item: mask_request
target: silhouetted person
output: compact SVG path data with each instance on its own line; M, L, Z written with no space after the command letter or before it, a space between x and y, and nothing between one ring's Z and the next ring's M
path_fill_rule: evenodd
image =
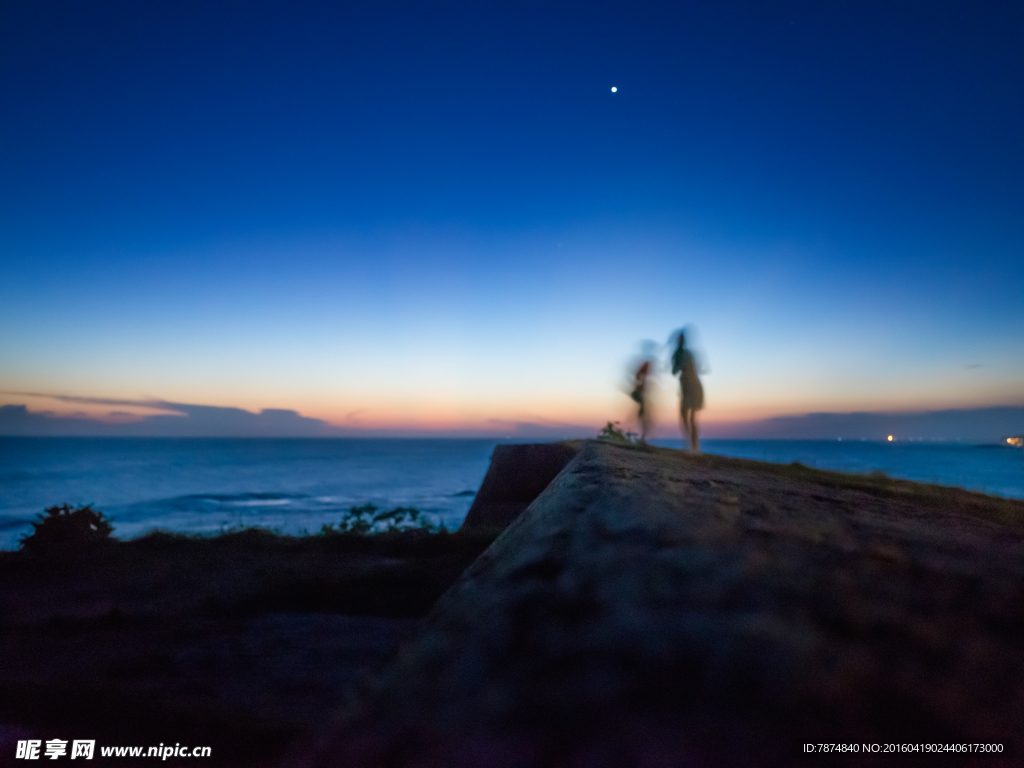
M646 438L650 428L651 422L650 409L646 401L647 380L652 372L652 363L650 359L644 359L635 374L634 388L630 395L639 405L638 418L642 442L646 442Z
M690 447L695 451L699 451L699 438L696 420L696 412L702 408L704 398L703 389L697 373L695 359L692 353L685 345L685 334L680 330L678 337L676 349L672 357L672 374L679 374L681 386L681 425L684 441L689 440Z

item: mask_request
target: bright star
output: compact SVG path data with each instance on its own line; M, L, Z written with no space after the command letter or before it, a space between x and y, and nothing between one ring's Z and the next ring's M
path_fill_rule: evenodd
M617 93L617 87L613 86L612 88L611 86L611 92L615 93L616 91Z

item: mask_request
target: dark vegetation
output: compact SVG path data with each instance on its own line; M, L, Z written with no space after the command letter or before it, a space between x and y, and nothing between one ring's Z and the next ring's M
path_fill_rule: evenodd
M113 528L111 521L100 512L92 509L90 504L73 509L70 505L64 504L47 508L44 514L39 515L40 521L32 523L34 529L32 533L22 538L20 544L23 549L32 551L78 549L110 541Z
M339 524L325 524L321 530L322 534L344 533L361 534L394 533L400 531L420 531L434 533L441 531L442 527L434 525L418 509L411 507L397 507L388 511L379 511L375 505L369 503L364 505L352 507Z
M640 443L640 438L638 434L624 430L619 426L619 422L613 422L609 421L597 436L597 439L604 441L622 445L636 445Z
M381 513L371 507L354 508L340 523L311 536L290 536L255 527L204 537L158 531L128 542L110 538L110 522L94 509L50 508L17 552L0 551L0 722L24 729L24 738L96 738L99 745L189 744L213 746L213 765L275 765L289 746L317 727L328 712L344 704L365 676L389 656L448 587L494 538L494 533L453 533L428 527L417 510L402 508Z

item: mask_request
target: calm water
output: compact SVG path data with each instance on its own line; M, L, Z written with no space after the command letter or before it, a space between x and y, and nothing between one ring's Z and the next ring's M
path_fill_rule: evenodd
M115 534L126 539L157 527L176 531L211 532L238 525L270 526L294 533L318 531L322 524L337 522L350 506L371 502L382 508L413 505L452 530L460 524L484 475L496 440L300 440L0 438L0 548L15 548L20 537L31 530L28 523L48 505L90 503L115 519ZM707 441L706 452L856 472L881 470L895 477L954 485L1024 499L1024 453L1020 449L953 445L808 441ZM680 441L661 441L664 445L678 446Z

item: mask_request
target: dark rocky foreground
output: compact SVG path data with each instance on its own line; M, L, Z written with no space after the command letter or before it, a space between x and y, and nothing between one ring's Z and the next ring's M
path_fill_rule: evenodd
M165 765L301 767L358 766L663 766L901 764L907 757L813 756L800 752L804 743L1002 744L1001 756L925 755L923 765L1023 765L1024 748L1024 503L941 487L664 450L579 442L499 448L464 527L458 534L287 537L253 529L205 539L163 534L98 547L49 553L0 552L0 765L30 765L12 758L17 739L91 738L108 745L192 744L213 746L212 759L166 760ZM103 761L89 764L145 765L153 759Z
M366 537L335 534L293 538L254 529L207 538L157 534L135 540L46 553L0 552L0 766L36 764L14 758L18 739L95 739L98 745L210 745L212 758L160 762L164 765L277 766L288 748L309 743L326 713L345 706L362 680L384 662L401 641L410 637L433 604L494 537L470 533L426 536L415 533ZM102 761L98 753L91 764L146 765L155 759Z
M315 748L298 750L286 763L291 766L676 766L785 765L805 762L802 744L824 742L900 744L1003 744L1002 756L924 755L925 765L1023 765L1024 753L1024 504L947 488L657 449L641 449L590 442L442 597L415 636L335 722ZM806 764L894 764L906 758L816 756Z

